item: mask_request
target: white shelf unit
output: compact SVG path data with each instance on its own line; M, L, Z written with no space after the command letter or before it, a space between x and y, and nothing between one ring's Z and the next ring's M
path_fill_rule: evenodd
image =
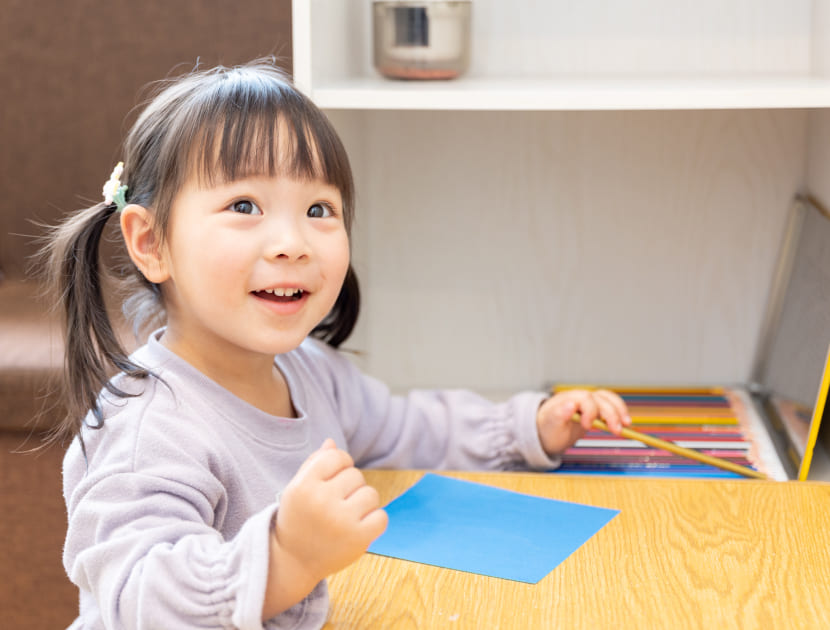
M650 0L568 2L564 0L473 0L473 61L467 76L448 82L387 81L371 68L371 0L295 0L293 18L295 81L323 107L335 109L526 110L619 110L830 107L830 80L827 75L824 29L828 27L826 0L712 0L665 2Z
M361 366L395 388L460 386L495 397L555 380L668 384L742 383L749 379L787 215L794 195L807 186L822 197L830 192L830 0L513 0L474 0L472 64L462 79L440 82L407 82L382 79L371 65L371 0L293 0L294 80L331 117L349 151L358 190L358 213L352 252L365 297L359 328L347 345L362 352Z

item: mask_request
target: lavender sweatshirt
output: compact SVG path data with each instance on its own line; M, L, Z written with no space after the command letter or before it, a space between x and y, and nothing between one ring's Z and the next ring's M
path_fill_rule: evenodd
M270 521L279 507L276 497L308 455L330 437L362 467L456 469L553 468L559 463L545 455L538 440L534 417L544 394L524 393L498 405L465 391L414 391L405 397L393 396L382 383L359 372L348 359L326 345L310 338L294 351L274 358L288 384L297 419L270 416L229 393L159 343L160 330L132 358L160 377L137 380L121 375L114 379L117 386L138 396L129 399L103 395L104 429L84 428L86 459L76 439L64 459L64 490L69 522L64 552L65 569L80 591L80 614L72 630L216 628L267 629L321 627L327 616L328 598L325 581L295 607L263 624L260 618L267 577Z

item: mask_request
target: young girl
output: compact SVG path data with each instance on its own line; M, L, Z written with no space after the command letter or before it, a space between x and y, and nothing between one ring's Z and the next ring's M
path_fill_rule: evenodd
M48 250L53 287L65 311L67 399L71 411L61 430L73 440L64 460L64 485L69 517L63 564L80 591L80 615L71 628L308 628L323 625L329 606L324 578L353 562L386 527L386 515L357 467L548 469L598 416L616 432L629 421L623 401L608 391L575 391L550 397L526 392L498 405L465 391L418 391L398 398L335 351L354 328L359 308L358 284L350 263L349 236L354 210L353 180L344 148L326 117L268 61L192 73L166 85L142 112L125 141L123 160L104 189L105 201L75 214L54 230ZM120 223L134 290L127 304L138 326L157 320L161 325L133 355L124 352L105 309L98 246L106 223L114 214Z

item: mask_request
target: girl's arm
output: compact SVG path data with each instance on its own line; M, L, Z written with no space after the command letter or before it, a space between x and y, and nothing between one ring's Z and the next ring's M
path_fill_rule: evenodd
M316 343L307 347L313 363L310 367L317 382L326 383L332 399L333 412L340 419L349 451L361 467L460 469L509 469L518 468L551 469L559 465L558 457L549 455L542 446L536 424L537 412L546 395L540 392L523 392L497 404L473 392L461 390L414 390L402 396L392 395L385 384L360 372L345 356L322 344Z
M260 616L262 589L267 573L267 558L260 558L268 543L268 528L274 509L272 505L251 516L231 539L224 539L210 524L225 501L221 492L211 493L209 474L200 488L165 477L127 471L90 479L69 496L69 524L63 560L70 579L81 588L82 615L100 616L103 628L158 628L193 627L196 619L202 628L236 627L260 630L262 625Z
M366 484L347 453L336 448L331 440L306 459L281 493L279 504L267 505L247 519L234 537L226 540L214 528L215 520L228 509L227 490L209 469L193 462L194 441L156 439L157 451L175 449L179 457L165 457L165 465L136 472L114 445L107 453L93 452L93 469L90 473L76 443L69 451L65 473L68 489L69 526L63 559L71 580L93 599L106 628L232 627L261 630L264 621L288 609L311 593L323 578L353 562L386 527L386 513L379 509L377 493ZM177 471L170 462L178 459L182 463ZM319 620L326 618L322 609Z

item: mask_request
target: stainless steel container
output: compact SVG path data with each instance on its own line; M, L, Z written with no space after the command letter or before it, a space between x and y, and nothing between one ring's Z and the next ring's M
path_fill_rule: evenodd
M374 65L383 76L398 79L430 80L456 78L468 69L470 56L471 0L445 1L433 1L394 0L373 2L373 31Z

